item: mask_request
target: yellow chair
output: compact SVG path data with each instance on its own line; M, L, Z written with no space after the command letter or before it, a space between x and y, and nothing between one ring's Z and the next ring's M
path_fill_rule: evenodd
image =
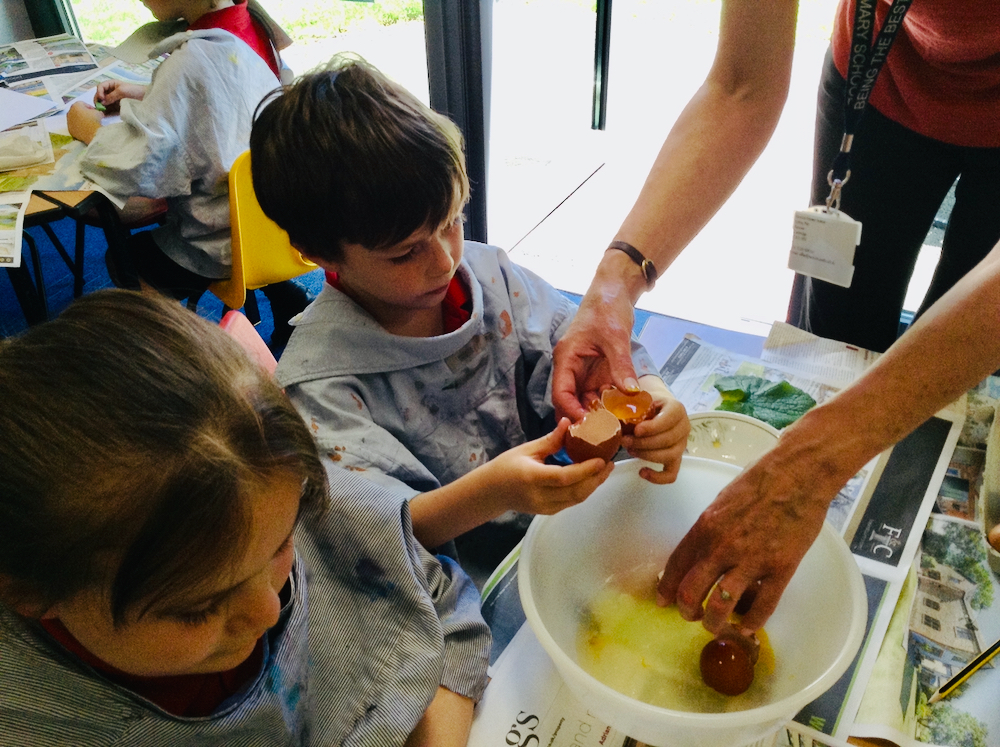
M266 216L259 205L253 187L251 172L250 152L246 151L235 160L229 175L229 193L232 241L232 273L230 278L213 283L209 288L230 309L241 309L248 300L247 292L275 283L291 279L318 268L291 246L288 234Z

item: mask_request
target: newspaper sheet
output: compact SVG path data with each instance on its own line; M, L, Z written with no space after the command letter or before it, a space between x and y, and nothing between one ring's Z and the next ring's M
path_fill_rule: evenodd
M112 57L103 56L100 67L79 73L60 76L46 76L35 78L28 78L8 84L10 90L29 95L51 103L50 107L35 118L42 118L62 114L75 100L84 100L88 105L93 105L93 93L99 83L106 80L117 80L121 82L143 85L148 85L155 69L163 59L159 58L140 63L130 63L118 60Z
M30 195L26 193L0 193L0 268L8 268L19 267L21 263L21 242L23 221Z
M764 344L761 359L776 366L794 371L814 379L842 387L852 382L879 358L880 354L833 340L819 337L783 322L775 322Z
M525 624L519 630L491 670L491 682L477 708L468 743L469 747L491 747L495 745L511 745L539 747L644 747L641 743L617 731L588 711L569 690L529 626Z
M96 88L101 82L110 81L141 85L149 85L154 68L159 64L159 60L149 61L145 64L131 64L120 61L112 60L108 64L95 71L89 71L81 76L75 76L67 80L58 93L58 102L61 107L67 107L75 101L80 100L92 105Z
M966 419L960 439L954 450L933 513L927 523L919 553L912 565L851 732L857 736L885 739L902 746L933 745L953 747L1000 745L1000 714L996 697L1000 689L1000 670L993 662L980 669L949 697L929 705L928 698L978 654L1000 638L1000 583L996 553L985 541L984 504L996 477L987 470L996 468L995 444L1000 434L994 415L1000 400L1000 378L990 377L968 394Z
M98 67L97 63L84 43L68 33L44 38L22 41L7 45L0 45L0 80L8 84L33 78L43 78L83 72Z

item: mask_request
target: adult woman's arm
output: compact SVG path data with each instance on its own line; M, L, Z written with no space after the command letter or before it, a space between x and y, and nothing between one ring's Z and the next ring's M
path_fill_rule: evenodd
M783 433L777 445L722 491L671 555L658 589L663 603L677 603L686 620L702 619L707 629L719 632L744 590L761 581L755 602L742 621L747 632L760 628L770 616L797 566L819 532L829 504L846 481L866 463L1000 367L1000 243L989 255L933 306L859 380L825 404L810 411ZM723 601L721 593L712 593L703 611L702 602L720 576L719 587L732 598Z
M615 237L638 248L662 274L731 194L762 151L777 124L787 94L793 55L797 0L723 0L717 53L707 79L685 108L668 135L634 205ZM628 340L632 328L634 304L646 287L640 268L623 251L607 251L570 330L556 348L553 399L558 413L575 421L583 416L587 397L606 383L635 389L635 374L630 358Z

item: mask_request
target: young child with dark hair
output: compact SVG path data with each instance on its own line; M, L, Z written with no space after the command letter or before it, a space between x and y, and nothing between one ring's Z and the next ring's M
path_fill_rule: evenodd
M129 199L125 212L134 217L150 201L136 198L165 198L166 212L162 226L135 233L127 240L127 257L108 251L108 271L116 287L153 289L180 299L203 293L214 280L228 278L232 269L228 173L236 157L248 148L253 111L262 98L279 85L279 61L267 23L249 9L247 0L143 0L158 21L186 20L188 28L161 41L150 56L170 55L158 66L149 87L110 81L100 84L95 99L111 113L120 113L122 121L102 127L104 113L78 102L66 114L70 134L89 145L79 164L83 174L114 195ZM271 305L276 327L271 346L283 346L291 332L286 320L306 307L307 295L296 283L289 281L262 288Z
M453 562L429 555L412 537L408 510L396 497L344 470L321 464L311 433L275 382L224 332L168 299L112 289L76 301L60 317L0 346L0 558L0 743L7 745L339 745L466 744L474 701L483 693L490 641L474 585Z
M550 397L553 350L575 313L575 306L561 293L493 247L463 240L462 211L469 193L461 136L455 125L359 59L338 58L326 69L304 77L261 106L250 137L254 187L264 212L289 233L293 245L328 272L328 284L298 320L276 374L313 429L325 459L409 497L416 538L434 548L492 519L515 516L522 525L531 514L552 513L583 500L609 475L612 466L598 459L571 466L546 465L545 458L559 451L569 422L555 423ZM634 359L642 385L652 393L660 412L624 442L632 455L663 465L662 471L646 466L642 476L657 483L675 479L689 428L684 408L670 395L645 351L636 342Z

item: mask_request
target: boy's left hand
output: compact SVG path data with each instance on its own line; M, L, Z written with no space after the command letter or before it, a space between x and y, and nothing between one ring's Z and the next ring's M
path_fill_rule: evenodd
M75 102L67 112L67 128L71 136L89 145L100 128L104 115L95 109L81 102Z
M633 457L664 465L662 471L643 466L639 476L655 484L671 483L676 479L683 454L686 448L690 425L684 406L674 398L660 378L651 374L639 378L640 387L653 395L653 406L659 410L652 419L641 422L635 426L634 435L623 437L623 445Z

